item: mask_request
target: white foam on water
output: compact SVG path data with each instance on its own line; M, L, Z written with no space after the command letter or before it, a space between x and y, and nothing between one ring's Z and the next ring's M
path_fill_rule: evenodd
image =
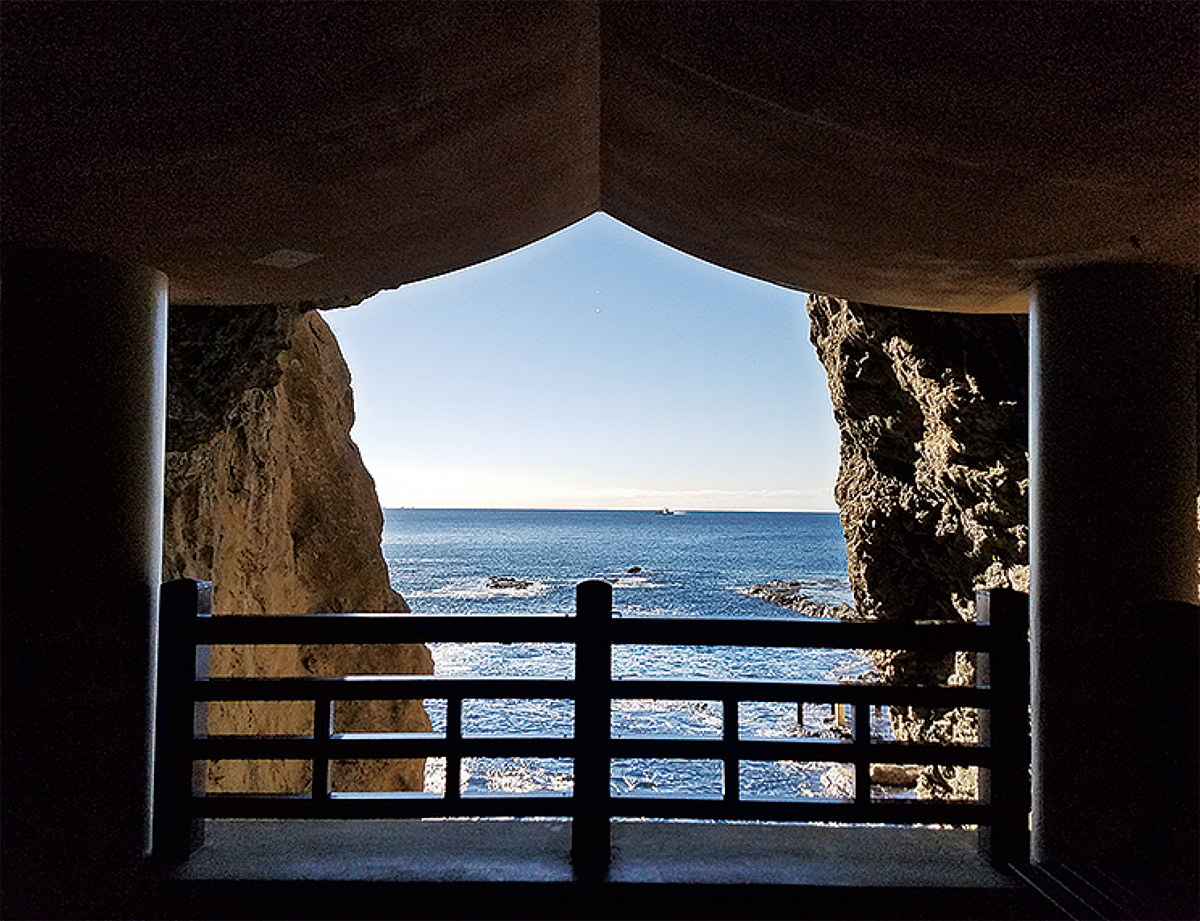
M569 768L551 759L517 759L503 760L486 771L486 786L489 791L507 794L525 794L537 792L570 793L573 788L573 779ZM481 763L500 759L476 759Z
M626 574L605 577L616 590L641 590L673 587L679 583L668 583L654 582L649 576L637 574L633 575Z

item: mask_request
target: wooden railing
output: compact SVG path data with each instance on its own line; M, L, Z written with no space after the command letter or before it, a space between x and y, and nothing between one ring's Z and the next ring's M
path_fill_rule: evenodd
M979 825L982 848L996 865L1027 860L1029 795L1028 613L1026 596L998 589L978 593L978 623L907 624L784 620L620 618L612 612L612 586L601 581L579 583L575 616L484 617L391 615L211 616L204 609L204 584L184 580L166 584L162 591L156 767L155 852L169 858L184 858L199 842L204 818L366 818L570 816L573 829L573 861L578 877L602 877L609 863L609 822L620 817L761 821ZM959 687L754 680L612 679L612 647L627 644L979 652L977 687ZM211 678L205 652L217 644L376 644L423 642L557 643L574 645L574 678L472 678L411 675L285 678ZM723 763L724 788L720 799L612 796L609 767L615 758L712 759ZM465 757L565 758L573 761L573 786L569 797L461 796L461 764ZM852 765L855 792L849 800L749 800L739 782L741 762L811 760ZM724 727L719 739L614 738L611 729L612 701L623 699L718 701ZM571 738L475 737L462 733L463 700L558 699L574 701L574 732ZM852 713L852 739L748 739L739 734L740 702L801 702L843 705ZM872 739L869 714L874 707L979 708L980 744L969 746L901 743ZM330 784L330 762L352 759L440 758L446 758L445 793L339 793ZM963 765L980 767L980 796L976 802L874 798L871 789L872 764ZM306 701L312 705L313 733L300 737L209 736L203 715L205 701ZM445 734L335 733L332 710L338 700L446 700ZM311 791L301 795L223 794L204 791L204 766L214 759L298 759L312 763Z

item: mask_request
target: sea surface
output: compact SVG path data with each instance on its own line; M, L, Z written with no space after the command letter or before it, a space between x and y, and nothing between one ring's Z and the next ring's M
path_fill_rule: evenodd
M842 531L837 513L746 512L556 511L386 509L383 548L393 586L404 595L414 613L426 615L563 615L573 612L576 583L598 577L613 584L616 617L799 618L795 613L741 592L749 586L774 579L803 580L805 594L822 604L852 603ZM695 677L834 681L867 675L871 667L857 651L703 647L632 647L614 650L614 677ZM437 675L570 677L573 669L570 646L550 644L431 644ZM720 797L722 786L720 762L629 759L612 762L612 794ZM613 730L615 736L650 735L720 738L721 702L698 701L614 701ZM532 794L551 795L572 789L569 759L465 759L463 795ZM573 708L571 701L464 701L464 734L571 736ZM742 762L742 795L768 799L836 795L837 767L828 763ZM795 704L743 703L739 709L739 734L747 738L841 737L834 713L829 705L805 705L802 724ZM425 782L432 793L444 786L444 762L430 758ZM436 732L445 731L445 701L425 702ZM876 731L887 734L886 720L877 717Z

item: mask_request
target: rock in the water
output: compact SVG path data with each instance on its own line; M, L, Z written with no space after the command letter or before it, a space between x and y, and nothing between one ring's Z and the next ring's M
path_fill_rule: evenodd
M639 566L633 566L628 568L625 572L628 574L639 574L644 572L643 567Z
M513 577L501 577L493 576L487 578L487 586L492 589L507 590L522 590L527 589L535 584L531 581Z
M344 612L408 612L404 599L392 589L379 545L383 520L373 482L348 434L354 419L349 373L331 331L316 312L301 313L284 308L171 308L164 578L201 578L214 582L213 613L278 614ZM220 676L324 676L382 673L431 673L432 659L423 645L216 647L211 654L211 673ZM209 710L210 733L294 734L312 732L311 704L211 704ZM296 792L306 787L311 769L304 762L214 762L208 780L213 791ZM424 731L430 726L421 701L340 702L334 715L336 731ZM332 778L335 790L420 790L424 784L422 759L335 764Z
M814 600L805 593L809 586L803 581L788 581L775 579L765 583L757 584L743 590L743 594L759 598L809 617L824 618L850 619L857 616L854 607L848 604L826 605Z
M808 303L812 341L827 372L835 417L841 432L841 464L835 493L847 542L849 576L858 612L868 618L898 621L972 619L975 589L999 586L1028 591L1027 322L1026 316L951 315L853 304L832 297L811 296ZM972 742L976 733L976 712L891 708L893 728L900 740ZM886 654L873 657L884 679L969 684L975 679L969 655ZM922 786L932 793L965 794L974 783L974 770L939 768L923 773Z

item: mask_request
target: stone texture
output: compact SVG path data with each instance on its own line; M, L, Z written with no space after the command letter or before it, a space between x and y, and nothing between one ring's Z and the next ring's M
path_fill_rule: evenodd
M1001 586L1028 592L1027 326L1025 316L958 316L908 311L857 304L825 296L810 296L811 339L828 375L835 417L841 431L841 464L835 493L847 542L849 576L858 612L865 617L886 620L972 620L975 589ZM893 728L900 740L974 742L977 730L974 712L891 708ZM887 680L974 682L973 664L967 654L940 656L886 653L877 656L876 665ZM928 794L957 795L973 791L974 770L942 768L924 771L920 788Z
M171 309L164 565L164 578L191 577L214 582L213 613L279 614L345 612L408 612L406 602L391 587L379 544L383 521L373 482L349 436L354 417L349 373L331 331L317 313L280 308ZM334 675L432 672L429 651L421 645L217 647L212 652L211 674L222 676ZM211 733L305 733L312 729L311 707L303 704L211 704L208 725ZM211 790L292 792L309 783L309 765L298 762L230 762L211 765L209 780ZM335 730L418 731L429 727L421 701L369 702L340 704L335 714ZM334 789L422 789L422 760L334 764Z

